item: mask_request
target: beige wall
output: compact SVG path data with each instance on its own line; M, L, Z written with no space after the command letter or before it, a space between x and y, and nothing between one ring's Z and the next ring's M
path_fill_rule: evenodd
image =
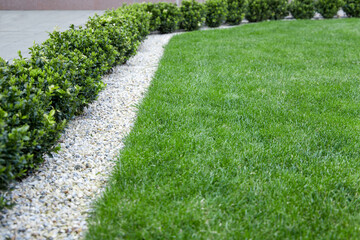
M129 4L133 3L150 2L161 2L159 1L168 2L172 2L176 3L177 0L0 0L0 10L103 10L120 7L124 2ZM180 2L182 0L178 0Z

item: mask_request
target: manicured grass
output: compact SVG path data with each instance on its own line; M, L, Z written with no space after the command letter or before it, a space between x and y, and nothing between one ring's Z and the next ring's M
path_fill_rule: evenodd
M141 105L135 127L127 139L125 148L122 152L106 193L96 204L96 211L89 221L88 239L333 239L354 239L360 237L360 47L360 20L356 19L347 20L272 22L252 24L230 29L193 32L175 36L169 44L148 94Z

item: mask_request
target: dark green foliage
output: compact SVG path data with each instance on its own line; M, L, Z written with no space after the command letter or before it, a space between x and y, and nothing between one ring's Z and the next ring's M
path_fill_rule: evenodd
M250 22L257 22L266 20L270 18L271 16L271 14L269 6L269 2L266 0L248 0L247 12L246 13L245 18Z
M150 22L151 22L150 27L153 31L157 30L161 33L163 34L172 32L178 29L178 26L181 20L181 13L179 8L173 3L160 2L155 4L151 3L147 4L147 10L152 14Z
M188 31L196 30L203 25L203 24L205 20L205 9L204 5L194 0L185 0L180 4L182 4L180 8L182 15L182 20L180 24L180 28L185 30Z
M58 88L51 98L52 106L56 111L56 120L70 119L76 114L82 111L87 104L95 99L98 93L104 86L101 80L101 75L108 71L115 63L115 59L118 54L105 34L102 34L101 30L95 30L90 28L77 30L71 29L64 32L53 32L48 40L44 42L41 46L33 48L31 60L33 65L44 71L46 76L54 81L55 86Z
M315 13L315 7L314 0L293 0L289 5L289 10L292 15L295 19L310 19L314 17Z
M206 25L210 27L217 27L221 25L226 19L228 11L227 6L227 2L224 0L208 0L205 2L206 10Z
M228 13L227 15L226 22L231 25L236 25L240 24L244 17L245 13L246 4L246 0L227 0L228 8Z
M341 0L317 0L315 3L315 7L317 12L318 12L325 18L333 18L337 13L343 5L343 1Z
M0 77L0 163L0 190L6 190L8 186L14 179L19 178L25 175L27 170L35 168L37 164L43 161L43 155L57 149L53 145L59 137L64 125L64 121L55 121L55 111L51 105L51 99L55 92L59 90L53 78L46 76L46 72L34 66L29 62L21 58L15 60L12 65L7 64L1 58Z
M98 29L105 33L112 43L112 44L119 53L118 57L116 59L116 63L120 64L126 62L134 53L143 38L149 34L150 22L151 13L146 12L146 6L135 4L130 6L125 6L114 11L106 11L104 15L100 16L96 15L87 22L86 26L94 30Z
M53 32L43 44L30 47L31 58L27 59L15 59L13 64L9 64L0 58L0 197L0 208L8 205L5 195L11 182L26 175L29 170L35 169L43 160L43 156L57 150L56 142L59 138L67 120L78 114L90 103L96 99L99 92L104 86L100 76L106 73L116 64L124 63L130 56L134 55L140 42L149 32L151 14L147 12L144 5L135 4L112 11L108 11L102 16L95 16L88 21L85 28L75 29L74 26L63 32Z
M283 19L285 17L289 14L288 7L288 1L286 0L268 0L268 2L271 14L270 19L275 20Z
M156 7L158 6L153 3L150 2L145 4L146 8L147 11L151 14L150 25L150 31L157 31L159 29L161 22L160 16L161 14L160 9L159 9Z
M345 0L344 6L342 7L344 11L347 15L349 17L360 17L360 0Z
M130 19L131 17L131 23L133 28L138 31L138 32L137 36L140 41L144 39L150 32L150 25L151 13L147 11L147 6L144 4L131 4L133 5L126 6L126 5L116 11L118 15L123 16L129 16Z

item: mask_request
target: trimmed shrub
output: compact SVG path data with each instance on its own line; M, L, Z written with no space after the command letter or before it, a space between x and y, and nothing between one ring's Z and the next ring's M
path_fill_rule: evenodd
M127 61L135 53L140 41L144 39L149 33L151 14L146 12L146 8L135 4L134 5L126 6L113 11L106 11L104 15L100 16L96 15L87 22L86 27L90 29L102 31L109 39L111 43L120 54L116 57L116 63L121 64Z
M117 16L131 16L131 22L132 27L138 31L137 38L137 40L141 41L145 39L148 34L149 34L151 29L150 28L151 13L147 11L147 6L144 4L142 4L135 3L128 6L124 6L121 8L119 8L115 11L117 12Z
M151 29L153 30L157 30L161 33L163 34L172 32L178 29L178 26L181 21L181 13L179 8L173 3L159 2L159 3L152 4L154 3L148 4L147 5L147 10L152 13L151 20Z
M38 47L34 47L31 51L31 59L32 65L44 71L46 77L51 77L58 89L51 98L52 106L56 111L55 117L58 122L64 119L70 119L76 114L80 113L87 104L96 99L97 94L104 86L101 80L101 75L108 71L113 65L118 54L104 34L100 34L100 30L95 31L92 29L83 29L77 30L71 29L64 32L53 32L48 40ZM101 36L103 38L96 38Z
M316 11L320 13L324 18L333 18L337 13L343 5L343 1L341 0L317 0L315 3L315 7Z
M345 0L344 6L342 7L344 11L347 15L349 17L360 17L360 0Z
M270 12L271 12L270 19L275 20L283 19L285 17L289 14L288 7L288 1L286 0L270 0L268 1Z
M228 11L227 8L227 2L224 0L208 0L205 2L206 12L206 19L205 21L207 26L212 27L217 27L221 25L226 19Z
M292 15L295 19L310 19L314 17L315 13L315 9L314 0L293 0L289 5L289 10Z
M180 28L189 31L197 30L198 28L202 26L205 21L205 9L204 5L194 0L183 0L182 3L180 10L182 14L182 20L180 24Z
M227 0L228 8L228 12L226 20L227 23L231 25L236 25L240 24L243 19L245 15L246 4L246 0Z
M161 22L160 16L161 14L160 9L159 9L156 7L158 6L153 3L150 2L145 4L146 10L151 14L150 25L150 31L156 31L159 29Z
M98 93L104 86L100 76L110 71L115 64L125 62L130 56L134 55L140 42L149 32L151 14L147 12L144 5L136 5L126 6L114 11L108 11L102 16L95 16L88 21L87 28L75 29L73 25L69 30L62 32L53 32L43 44L33 46L30 50L31 57L27 59L15 59L13 64L9 64L0 58L0 193L0 208L8 206L8 199L4 197L10 185L13 181L22 177L37 167L43 160L43 156L57 150L55 144L64 128L66 121L78 114L90 103L97 98Z
M270 18L271 14L268 2L267 0L248 0L247 11L245 17L249 22L257 22L266 20Z
M66 121L56 122L54 116L56 111L51 107L51 98L59 88L52 78L47 78L45 71L35 67L23 58L15 59L12 65L7 64L0 57L0 145L0 190L6 190L11 182L18 178L23 177L29 169L34 169L37 165L43 161L43 154L56 150L54 144L58 139Z

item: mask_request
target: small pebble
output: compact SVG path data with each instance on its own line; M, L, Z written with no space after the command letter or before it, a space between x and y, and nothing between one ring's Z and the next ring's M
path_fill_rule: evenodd
M79 170L83 167L80 165L75 165L74 169L77 170Z

